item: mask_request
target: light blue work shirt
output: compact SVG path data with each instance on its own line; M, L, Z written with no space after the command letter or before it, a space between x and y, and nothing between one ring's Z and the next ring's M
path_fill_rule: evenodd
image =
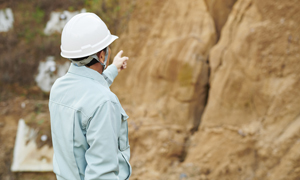
M115 65L111 65L101 74L96 71L84 66L80 67L71 64L67 74L56 80L51 90L50 95L49 106L51 121L51 129L54 152L53 161L53 170L58 180L120 180L129 179L131 172L131 167L129 163L130 155L130 149L128 139L128 126L127 121L128 117L121 105L116 95L110 91L109 87L118 73L117 69Z

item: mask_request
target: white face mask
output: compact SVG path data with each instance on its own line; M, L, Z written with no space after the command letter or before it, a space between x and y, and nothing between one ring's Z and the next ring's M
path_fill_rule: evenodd
M106 47L105 57L104 62L105 63L101 63L98 58L97 56L97 59L101 64L103 68L103 72L105 70L108 59L109 49L109 47Z

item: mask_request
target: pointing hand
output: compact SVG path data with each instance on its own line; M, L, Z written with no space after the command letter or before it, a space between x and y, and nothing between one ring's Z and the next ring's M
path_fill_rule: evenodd
M117 68L119 73L121 70L128 68L127 67L127 62L129 59L130 58L123 56L125 57L121 57L122 53L123 55L123 50L121 50L121 52L120 50L116 56L115 56L112 64L114 64Z

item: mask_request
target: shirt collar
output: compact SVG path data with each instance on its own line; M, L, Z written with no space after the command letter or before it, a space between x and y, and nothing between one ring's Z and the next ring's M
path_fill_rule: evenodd
M104 86L108 88L109 88L107 83L103 75L96 71L92 69L88 68L85 66L77 66L72 63L71 63L70 67L68 71L68 73L76 74L77 75L92 79L97 81Z

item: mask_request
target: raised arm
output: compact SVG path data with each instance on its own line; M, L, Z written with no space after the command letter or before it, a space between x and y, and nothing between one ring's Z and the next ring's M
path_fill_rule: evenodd
M102 74L105 80L107 81L109 87L110 85L111 87L111 85L113 82L115 78L118 74L118 72L117 68L114 64L110 64L112 65L108 66Z
M104 70L103 75L109 86L111 86L111 85L115 78L121 70L123 70L127 68L127 61L130 59L127 57L121 57L123 52L123 50L121 50L115 57L112 64L109 66Z

